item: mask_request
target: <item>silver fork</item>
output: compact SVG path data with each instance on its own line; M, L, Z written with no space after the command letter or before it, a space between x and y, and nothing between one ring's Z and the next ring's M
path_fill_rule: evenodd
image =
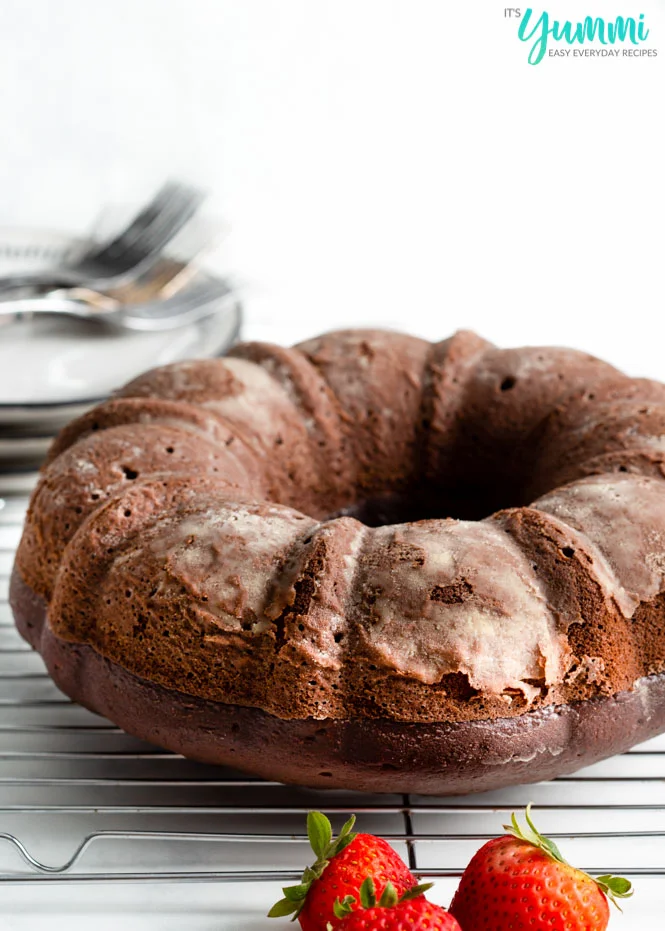
M33 273L27 273L0 277L0 292L22 288L48 289L62 287L85 287L98 292L122 284L137 277L158 260L164 248L196 211L204 198L203 191L177 182L167 182L126 228L107 243L93 245L71 265Z
M103 295L98 295L94 303L87 297L83 300L76 300L67 293L59 295L56 291L42 297L28 297L11 299L0 302L0 315L6 315L0 322L7 323L19 315L28 313L65 315L107 323L117 328L137 331L152 332L174 329L200 320L223 311L228 311L239 304L237 295L223 279L212 278L190 283L186 289L170 297L133 305L125 304Z

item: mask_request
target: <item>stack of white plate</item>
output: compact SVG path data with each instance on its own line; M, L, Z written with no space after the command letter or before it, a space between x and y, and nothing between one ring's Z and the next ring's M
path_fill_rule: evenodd
M34 483L37 470L55 433L65 424L144 370L188 357L208 357L223 354L238 337L241 319L241 305L237 302L233 308L176 330L158 333L114 332L93 323L57 317L36 317L0 324L0 493L26 492ZM13 272L38 270L54 265L82 248L82 243L62 234L0 229L0 276Z

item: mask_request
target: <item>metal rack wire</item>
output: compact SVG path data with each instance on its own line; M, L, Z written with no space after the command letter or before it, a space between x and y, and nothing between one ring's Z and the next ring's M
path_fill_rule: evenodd
M305 858L304 813L314 806L326 811L338 826L352 810L359 814L362 829L385 835L422 877L457 877L475 849L488 837L500 832L504 814L533 800L542 829L563 841L572 859L593 873L618 872L658 883L665 874L665 738L658 738L628 753L559 780L470 797L437 799L414 796L369 796L347 792L301 790L194 763L138 741L98 716L70 703L53 685L40 660L15 633L7 599L8 579L26 505L24 498L0 499L0 881L6 883L142 883L287 882L297 878Z

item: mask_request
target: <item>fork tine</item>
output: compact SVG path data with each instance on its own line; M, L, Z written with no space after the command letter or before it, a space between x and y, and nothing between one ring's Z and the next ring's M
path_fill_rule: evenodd
M155 202L155 209L147 211L142 221L129 227L123 236L119 237L114 250L116 261L129 254L150 250L150 244L157 234L162 242L164 237L172 236L174 228L179 228L181 211L186 210L188 220L202 199L201 193L193 189L170 185L168 189L165 187Z
M203 199L203 193L197 189L174 182L167 182L158 192L150 203L138 214L130 225L114 239L104 245L89 257L94 261L119 261L124 257L134 253L140 255L144 253L150 254L154 249L153 242L163 245L193 214Z
M96 252L91 253L91 257L95 258L109 254L116 255L118 246L123 246L129 237L134 239L135 235L152 223L166 207L170 201L176 189L180 187L179 183L167 182L162 186L149 203L144 206L134 218L130 225L122 230L111 240L102 244Z
M195 213L202 199L202 195L197 197L183 198L181 202L172 204L169 210L147 229L141 237L139 245L148 255L161 251L165 246Z
M189 202L170 209L164 218L148 227L133 243L127 243L123 253L114 260L117 266L138 267L161 253L163 249L189 219L198 207L196 203Z
M181 227L194 213L204 198L203 192L190 188L175 192L170 201L150 225L144 229L140 236L140 241L142 247L149 251L164 245L166 240L174 235L174 231ZM133 242L137 243L139 237Z
M204 198L204 193L193 187L171 181L166 183L139 213L125 230L119 233L109 242L89 248L70 264L48 271L0 277L0 292L29 287L40 289L47 287L87 287L99 291L143 274L148 266L158 260L167 244L193 215Z

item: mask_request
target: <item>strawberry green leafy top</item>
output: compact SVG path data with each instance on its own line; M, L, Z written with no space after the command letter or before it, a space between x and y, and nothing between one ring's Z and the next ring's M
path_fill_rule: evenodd
M535 826L531 817L532 804L528 804L525 813L526 827L522 827L517 820L516 814L512 813L510 825L503 825L504 829L511 835L520 840L536 847L558 862L567 866L571 865L565 860L554 841L542 835ZM620 905L617 900L631 897L634 891L631 882L626 878L609 874L596 877L590 877L613 904L621 911Z
M296 920L304 905L307 894L314 880L320 878L331 859L347 847L355 839L356 834L352 832L356 819L355 815L351 816L344 825L337 838L333 838L331 823L325 815L316 811L310 811L307 816L307 832L309 841L316 858L315 862L304 870L300 883L283 889L284 898L278 901L270 910L267 917L281 917L292 915L292 921Z

